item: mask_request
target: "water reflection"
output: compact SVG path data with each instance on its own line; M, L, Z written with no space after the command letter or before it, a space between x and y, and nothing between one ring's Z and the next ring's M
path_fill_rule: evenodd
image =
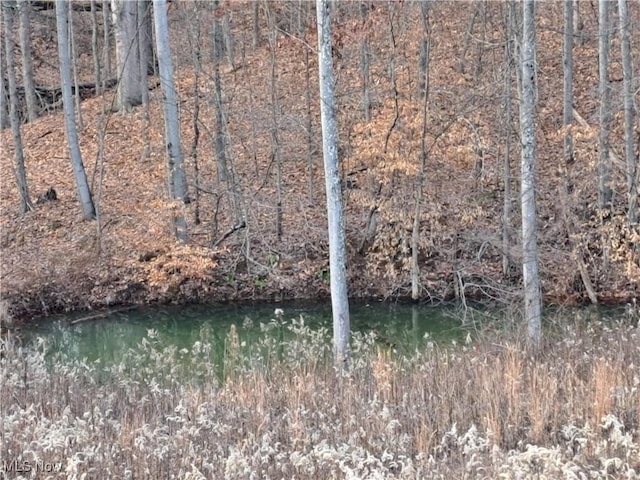
M206 325L208 339L217 352L223 352L226 338L232 324L236 326L240 340L246 343L256 341L262 334L259 323L267 323L274 318L274 305L257 306L178 306L149 308L111 312L100 318L77 315L46 321L24 333L27 338L43 337L51 352L64 352L65 356L108 364L119 361L126 352L138 345L151 329L155 330L161 343L181 348L190 348L201 336L201 328ZM426 332L432 337L446 340L462 337L459 321L454 318L452 307L435 307L378 303L374 304L356 304L351 307L351 330L365 333L374 331L380 343L401 350L411 350L423 344ZM312 329L323 327L331 329L331 314L330 305L282 305L284 321L302 318Z

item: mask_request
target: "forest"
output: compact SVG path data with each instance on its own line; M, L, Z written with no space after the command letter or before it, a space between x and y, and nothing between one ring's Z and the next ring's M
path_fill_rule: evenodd
M176 99L165 101L151 2L94 1L67 2L16 2L2 3L2 188L0 194L2 307L16 317L127 304L308 299L329 298L328 241L322 163L315 8L313 2L168 2L166 33ZM523 292L523 245L521 233L521 40L523 25L520 7L512 2L337 2L332 9L332 46L349 297L356 298L518 302ZM636 2L579 1L539 3L535 12L535 233L542 295L547 304L618 304L637 298L640 278L640 236L638 224L638 65L640 8ZM174 105L175 138L167 138L165 105ZM67 138L70 125L75 133L75 148Z
M368 479L569 479L640 478L640 335L639 100L640 3L626 0L502 1L315 1L21 0L0 2L0 128L0 474L1 478ZM406 345L386 336L382 327L349 330L348 307L336 317L337 284L343 297L365 300L361 309L370 317L372 304L411 311L398 330L412 338ZM224 324L220 312L185 333L189 303L209 313L224 304L243 303L249 312ZM449 313L446 335L420 330L421 308L451 300ZM332 297L333 345L328 322L313 323L286 300L325 301ZM147 313L137 325L133 311ZM59 334L47 336L43 323ZM82 335L96 342L81 346Z

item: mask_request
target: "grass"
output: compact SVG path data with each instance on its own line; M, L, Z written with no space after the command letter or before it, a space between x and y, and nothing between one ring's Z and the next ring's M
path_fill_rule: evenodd
M264 330L289 329L292 335L268 336L252 345L242 345L233 327L229 332L224 366L211 364L209 335L205 329L189 350L161 346L153 331L118 363L109 367L58 358L48 362L44 343L24 348L11 335L3 339L0 383L2 461L47 462L61 468L37 478L143 478L295 478L299 479L494 478L637 478L640 473L640 440L638 434L640 414L640 352L638 314L634 311L619 323L573 322L549 330L542 349L534 355L514 332L481 332L463 347L431 344L409 355L399 355L377 344L373 335L354 335L352 372L338 376L332 367L328 330L311 330L302 319L285 322L279 317L261 326ZM7 479L20 476L3 465ZM22 475L33 479L34 471Z

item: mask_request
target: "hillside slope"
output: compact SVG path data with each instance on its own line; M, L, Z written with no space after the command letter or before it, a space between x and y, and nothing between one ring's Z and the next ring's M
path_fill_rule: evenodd
M251 10L248 3L229 4L235 43L235 66L222 69L229 181L218 179L215 152L215 113L210 61L203 60L198 96L194 95L193 53L197 40L195 24L201 23L202 58L209 59L211 13L208 4L172 4L171 22L185 157L194 201L186 207L191 243L176 244L169 224L173 206L167 196L160 90L151 89L151 104L128 115L107 114L114 92L82 102L81 149L101 212L99 222L82 222L65 143L61 112L53 112L22 128L32 198L54 186L59 200L38 205L35 211L19 215L17 190L12 178L13 143L9 131L2 131L0 211L1 295L14 315L31 315L63 310L149 302L278 300L328 297L328 257L317 86L314 15L308 3L296 14L293 3L274 3L272 13L279 32L268 41L269 26L263 17L261 45L251 46ZM429 149L421 220L420 261L424 300L462 296L514 300L519 293L517 99L513 86L510 92L515 116L510 127L504 122L504 5L497 2L434 2L430 15L432 34L427 144ZM417 3L371 3L365 15L354 2L341 3L334 22L336 72L351 296L397 298L409 295L410 240L420 156L421 96L417 79L422 27ZM543 3L538 10L538 170L541 267L545 297L555 303L577 303L588 299L578 266L582 264L601 302L622 302L638 296L640 277L640 235L638 225L629 225L625 218L624 172L616 160L613 173L616 209L604 224L596 211L597 191L597 17L583 4L583 42L575 47L575 108L582 120L575 128L577 160L565 177L573 188L564 211L558 200L562 184L562 15L560 3ZM503 160L507 135L511 144L511 270L502 275ZM370 44L371 118L366 122L361 106L360 48L365 37ZM616 113L612 136L614 153L621 154L621 112ZM194 151L193 115L198 110L199 144ZM634 25L640 24L640 4L629 3ZM104 163L98 156L101 131L105 132ZM612 78L620 78L618 60L611 64ZM376 230L365 236L372 215L376 220ZM640 52L640 38L633 37L633 52ZM615 99L621 87L613 83Z

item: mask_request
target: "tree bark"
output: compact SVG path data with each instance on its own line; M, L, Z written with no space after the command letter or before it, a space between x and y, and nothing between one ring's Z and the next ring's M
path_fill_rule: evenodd
M4 5L0 7L3 11L4 15L3 20L6 58L8 78L9 110L9 117L14 143L15 172L17 185L20 197L20 206L22 214L34 208L29 196L21 132L21 122L18 114L17 101L17 86L14 57L14 41L13 37L14 9L12 4L7 6ZM4 82L4 78L0 81Z
M30 4L29 0L19 0L18 6L20 19L19 34L21 51L23 84L24 86L28 120L31 122L38 118L40 109L36 93L34 75L30 33Z
M573 163L574 157L573 136L571 130L571 126L573 122L573 59L574 13L573 9L575 0L564 0L564 23L565 29L564 38L563 61L563 126L565 130L564 135L564 162L566 170Z
M422 289L420 278L419 255L421 210L423 198L427 157L426 134L427 136L427 115L428 109L430 65L430 34L428 10L429 4L425 2L421 4L421 9L423 24L423 36L419 64L419 69L421 76L419 83L421 87L422 99L422 117L421 150L420 165L416 188L416 201L412 232L411 251L412 249L411 266L411 295L413 300L419 300Z
M349 351L348 347L350 324L346 276L346 264L345 237L341 191L341 184L338 165L337 127L334 100L334 84L329 0L316 0L318 43L320 101L323 143L323 151L328 221L331 297L332 301L334 360L337 367L341 370L349 369Z
M276 177L275 182L276 195L275 224L276 236L278 241L281 240L283 231L282 224L282 164L281 160L280 149L278 117L279 107L277 87L277 59L276 55L277 43L277 31L275 22L274 13L271 9L266 9L269 28L268 36L270 51L270 87L271 101L270 150L271 161L275 166Z
M523 0L523 37L521 51L521 71L522 87L520 105L520 122L522 149L521 174L521 197L523 260L524 306L529 341L534 345L538 345L541 339L541 317L542 301L538 270L536 199L535 172L536 143L535 138L535 82L536 76L535 67L536 51L534 5L534 0Z
M138 44L140 37L138 30L140 23L138 19L138 6L137 2L125 0L111 0L113 20L115 31L116 53L118 76L119 80L117 90L117 109L121 112L130 112L132 108L142 103L142 96L143 80L140 75L141 69L140 49Z
M225 127L225 115L222 94L222 88L220 70L224 48L224 42L222 29L222 25L216 13L219 4L218 0L214 0L213 40L213 72L214 94L215 116L216 120L215 133L216 156L217 162L217 177L219 181L226 182L228 179L228 172L226 154Z
M56 5L56 22L58 41L58 47L65 126L68 145L78 194L85 220L95 219L96 214L94 205L81 156L75 120L72 96L72 87L71 69L69 53L68 20L68 9L69 3L65 0L57 0Z
M513 112L512 105L512 83L511 76L513 64L513 58L512 43L516 29L515 25L514 10L515 6L511 1L506 4L505 34L504 69L503 103L504 121L505 148L503 162L503 174L504 190L502 224L502 266L503 276L507 277L509 275L512 260L509 254L511 246L512 185L511 170L511 148Z
M91 11L92 33L91 44L94 75L94 79L96 87L95 90L96 95L102 94L101 82L102 84L102 76L99 53L98 40L98 35L99 31L98 28L97 11L98 9L96 0L91 0Z
M624 134L625 154L627 170L626 172L629 198L628 217L630 223L635 223L638 219L636 206L638 185L636 179L636 171L638 168L638 161L634 151L634 117L633 92L633 77L630 38L630 30L627 6L627 0L618 0L621 44L621 54L623 74L623 94L624 116Z
M612 191L610 184L610 156L609 151L610 147L609 142L611 115L610 84L608 72L610 43L609 38L609 0L599 0L599 43L598 47L599 65L599 94L600 100L599 113L600 125L598 141L599 158L598 167L598 205L600 209L608 209L611 207Z
M167 0L153 0L153 7L160 79L163 95L163 102L165 122L165 136L169 175L169 188L171 197L182 204L189 201L181 146L176 92L175 89L173 68L170 51L167 16ZM174 216L175 235L183 243L189 241L185 216L181 211L182 205L176 206L178 211Z

